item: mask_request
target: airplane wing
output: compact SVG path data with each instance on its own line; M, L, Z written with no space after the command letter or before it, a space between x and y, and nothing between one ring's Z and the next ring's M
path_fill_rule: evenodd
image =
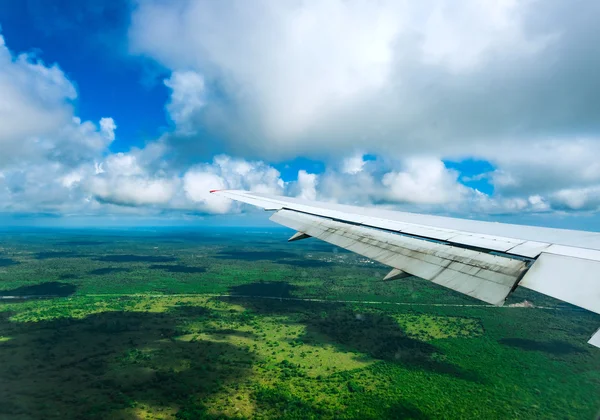
M519 285L600 314L600 233L516 225L461 219L319 202L238 190L212 190L214 194L253 205L274 212L270 220L296 230L290 241L314 237L372 259L393 268L385 279L414 275L494 305L502 305L509 294ZM600 328L589 340L590 344L600 348Z

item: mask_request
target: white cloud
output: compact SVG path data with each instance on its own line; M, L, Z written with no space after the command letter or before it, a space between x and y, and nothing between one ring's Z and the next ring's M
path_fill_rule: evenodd
M224 155L219 155L214 158L212 163L195 166L188 170L183 178L184 189L187 196L195 205L197 210L212 213L226 213L232 211L238 211L239 207L230 200L210 194L209 191L215 189L243 189L258 192L283 195L285 185L277 170L263 162L257 161L248 161L241 159L237 159Z
M171 90L171 96L166 108L172 121L176 124L178 130L183 131L193 131L194 119L198 117L197 114L203 107L205 103L204 99L205 91L204 79L202 75L193 71L174 71L169 79L164 80L164 84Z
M349 174L356 174L362 171L365 164L362 154L357 154L347 158L343 160L342 165L342 172Z
M174 72L166 83L173 90L169 110L176 125L189 135L182 141L173 140L174 147L187 157L205 149L212 138L218 138L220 150L277 159L303 155L326 157L328 165L326 172L311 179L306 172L290 185L288 192L359 204L380 203L410 203L447 208L465 203L484 212L548 211L552 209L588 209L591 191L600 183L600 127L595 110L600 107L597 75L600 70L600 48L592 42L600 33L592 17L600 11L598 4L587 0L566 16L560 2L505 0L496 2L433 0L417 3L391 1L369 2L359 0L316 2L235 2L225 5L207 1L182 1L178 5L148 0L135 10L129 35L132 52L151 57ZM472 157L491 161L497 170L479 177L487 177L496 192L490 198L460 184L458 174L445 168L440 158L458 159ZM358 154L339 160L340 150L359 150L385 157L385 168L373 168ZM208 100L215 85L220 98ZM192 136L201 126L203 135Z
M568 141L560 140L554 140L543 143L533 142L521 153L510 154L501 152L496 153L492 161L499 168L486 175L494 187L495 195L510 198L536 196L540 197L547 208L562 210L588 210L597 208L594 199L594 192L600 188L600 164L596 156L600 155L600 144L594 140L588 139L572 139Z
M461 201L467 193L467 188L458 182L458 172L447 169L442 161L435 159L413 158L406 161L402 171L393 171L385 174L382 179L383 186L389 189L389 196L391 200L402 202L425 204L442 204Z
M573 210L600 211L600 186L596 186L580 188L563 189L551 194L550 201L555 208L567 210Z
M391 1L333 0L325 2L283 1L234 2L227 5L206 1L182 1L178 5L148 0L135 10L129 36L132 51L152 58L173 72L167 84L173 91L168 109L177 127L187 134L185 141L166 139L180 153L187 157L207 148L212 138L218 138L220 150L277 159L302 155L326 157L328 169L320 176L303 171L287 188L288 193L357 204L384 203L410 203L422 206L492 212L548 211L556 206L568 209L589 208L589 192L600 183L600 126L594 110L600 107L597 74L600 69L600 48L591 42L600 32L592 17L600 7L589 0L567 16L558 2L503 0L498 2L433 0L417 3ZM446 168L441 158L459 159L470 156L491 161L497 170L477 176L492 183L495 192L491 198L459 183L459 174ZM340 150L359 150L380 155L377 164L365 161L360 153L339 160ZM218 100L210 92L217 86ZM194 136L200 127L202 135Z
M67 214L86 210L94 205L86 201L81 185L89 174L94 173L93 161L102 157L111 141L116 127L111 118L103 118L98 125L89 121L83 121L74 115L72 103L77 97L75 87L56 64L48 66L31 54L12 55L0 35L0 135L0 166L3 176L3 186L0 190L0 212L31 212Z
M600 11L597 2L586 1L566 15L558 2L506 0L493 2L470 0L458 3L448 0L429 0L422 2L335 0L320 2L298 1L270 1L217 3L209 1L182 1L175 4L149 0L140 3L133 14L130 32L131 51L151 57L176 73L192 71L204 80L203 89L217 86L219 99L203 102L203 111L194 124L204 127L202 136L219 138L222 146L237 154L251 153L266 158L336 155L341 150L359 149L378 154L435 154L439 156L470 156L480 144L488 145L487 159L502 148L517 153L527 153L527 144L533 138L541 141L558 133L598 133L600 126L594 110L598 108L599 85L595 82L600 65L600 49L593 41L600 33L592 17ZM182 101L195 108L195 99Z
M138 157L131 153L117 153L108 156L101 164L102 173L109 172L107 173L122 176L132 176L141 175L145 172L138 162Z
M598 211L600 204L600 126L598 122L600 50L593 41L598 35L594 2L585 3L566 17L554 1L543 3L513 0L495 2L432 0L421 3L364 0L220 2L183 0L177 4L146 0L135 9L130 32L131 51L151 57L172 72L164 82L171 94L165 108L174 126L159 139L125 153L111 153L108 148L115 139L117 125L110 116L95 122L80 120L72 109L78 91L57 64L47 65L28 54L12 55L0 37L0 211L103 214L109 212L225 213L243 211L239 205L208 193L210 189L234 188L361 205L384 205L419 211L451 212L463 215L563 211ZM495 191L492 197L461 184L458 173L445 167L442 158L480 157L490 161L496 170L469 178L488 179ZM297 179L286 183L268 159L317 155L327 162L323 174L299 169ZM377 154L378 159L366 161L356 150Z
M174 196L176 189L176 185L173 180L161 178L151 179L139 176L118 176L114 177L96 176L89 180L88 190L93 194L95 198L101 201L113 204L131 206L159 205L166 206Z
M533 195L528 197L528 202L531 207L532 211L541 212L545 212L549 210L550 210L550 206L546 199L543 197L539 195Z
M297 181L291 182L287 189L288 194L311 200L331 201L357 205L371 205L375 204L394 205L417 205L430 210L441 209L458 208L466 201L476 196L474 191L461 184L458 180L458 173L445 167L444 163L437 158L407 158L403 161L390 161L382 160L363 162L359 170L348 171L346 159L341 162L340 169L336 169L335 165L329 168L322 175L310 174L303 170L299 171Z
M466 217L480 217L490 215L528 213L545 213L551 211L554 200L537 195L513 197L491 196L463 185L458 178L458 172L447 168L441 160L434 158L421 157L406 159L402 161L379 160L366 162L361 171L352 174L344 171L343 160L340 171L331 166L322 175L299 173L298 181L288 183L287 195L300 196L307 198L363 206L380 205L407 211L459 215Z
M423 40L422 47L425 61L434 64L440 64L454 71L466 71L481 64L485 59L485 54L493 50L498 50L504 54L509 49L514 50L516 56L523 55L527 56L537 52L541 49L552 39L552 35L537 37L532 37L526 33L524 20L527 4L522 1L509 0L493 1L477 1L469 0L461 2L458 8L455 3L445 1L435 2L422 27Z
M297 187L298 189L296 196L303 199L310 200L315 200L317 196L317 192L316 188L318 181L317 175L308 173L301 169L298 173Z
M103 153L113 139L116 126L111 118L100 119L100 128L90 121L82 121L73 114L72 101L76 99L77 93L74 86L57 65L46 66L43 62L28 54L13 55L2 41L0 45L0 138L0 168L16 165L25 160L42 164L48 161L59 162L64 165L74 167L87 160Z
M196 166L181 177L179 168L171 167L165 156L169 151L162 141L150 142L144 149L112 154L108 152L108 146L115 138L116 125L112 117L102 118L97 125L89 121L83 121L74 115L71 103L77 95L73 85L56 65L49 67L27 55L23 55L13 58L0 37L0 84L3 94L0 100L0 148L1 183L0 188L0 212L45 212L63 214L88 214L127 213L129 208L138 208L137 213L144 213L148 209L222 213L239 207L204 199L204 183L213 187L245 188L264 192L283 193L284 184L276 170L263 162L234 159L224 155L216 157L212 163ZM179 73L175 72L166 84L173 89L171 100L167 107L174 121L179 124L193 118L193 114L201 107L202 79L193 72Z
M183 179L184 189L189 199L202 207L202 209L209 213L222 214L232 211L234 204L232 200L222 197L209 194L212 189L227 189L227 183L225 179L215 173L199 170L201 171L190 170L185 175Z
M42 62L27 54L13 56L5 45L0 35L0 93L0 147L2 151L0 155L0 166L12 163L23 157L35 156L40 153L35 141L42 141L50 133L56 135L65 125L69 125L72 117L72 109L71 102L77 95L74 87L57 65L46 67Z
M101 118L100 123L99 121L100 127L100 131L108 140L110 142L114 141L115 137L115 131L117 127L113 119L109 117L107 118Z
M98 201L123 206L156 206L160 208L167 208L171 206L171 202L175 197L180 186L180 181L176 175L169 175L159 170L155 170L145 162L145 150L135 150L128 153L109 154L102 162L95 164L93 173L90 169L83 189Z
M80 184L89 169L85 165L74 170L58 162L46 161L42 163L38 162L34 164L25 161L4 170L2 179L0 183L0 213L35 213L70 214L74 212L83 212L87 205L82 199L84 195L80 188Z
M84 176L84 175L81 170L76 170L71 172L70 172L61 177L60 176L60 181L63 186L67 188L72 188L77 185L81 182Z

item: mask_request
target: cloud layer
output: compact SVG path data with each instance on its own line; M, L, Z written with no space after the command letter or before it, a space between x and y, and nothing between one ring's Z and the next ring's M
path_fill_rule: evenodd
M170 96L164 107L171 127L144 146L115 154L110 146L119 139L118 121L108 116L96 121L83 121L75 113L78 90L58 64L45 64L34 55L11 53L0 36L0 212L103 215L108 214L220 214L243 211L243 207L208 194L209 189L235 188L362 205L393 206L410 210L464 215L576 212L596 213L600 208L600 55L597 2L583 0L576 9L554 0L544 2L511 0L495 2L435 0L420 2L344 0L308 1L179 1L141 0L132 12L128 41L132 60L145 60L169 72L163 82ZM326 162L322 173L299 167L292 178L281 176L279 163L301 156ZM467 158L486 160L493 169L480 173L463 174L443 162ZM491 195L467 186L467 179L488 182Z
M184 69L213 91L213 99L202 107L194 106L198 98L191 99L187 119L194 115L196 128L222 139L228 151L270 158L289 158L299 154L316 156L337 155L340 150L358 148L374 153L435 153L439 156L462 156L475 154L493 160L498 152L525 153L560 136L581 136L599 132L600 87L597 72L600 62L600 49L594 41L600 35L593 18L600 12L600 4L588 0L565 12L562 2L510 1L497 2L433 0L422 2L334 0L323 1L265 1L251 2L182 1L175 4L158 1L142 1L134 13L130 33L131 51L148 56L174 71L177 79Z

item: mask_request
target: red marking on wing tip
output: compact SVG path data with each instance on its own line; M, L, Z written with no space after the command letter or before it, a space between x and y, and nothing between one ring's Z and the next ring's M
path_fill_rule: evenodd
M220 190L213 189L215 190L211 190L208 192L213 193L218 191Z

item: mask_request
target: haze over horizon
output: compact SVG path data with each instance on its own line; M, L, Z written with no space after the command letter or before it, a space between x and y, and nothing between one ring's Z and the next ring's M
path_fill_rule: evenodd
M600 3L589 0L576 3L507 0L495 2L434 0L418 3L391 1L181 1L139 0L61 2L60 8L47 1L0 1L0 223L7 225L153 225L210 224L269 225L263 212L234 216L248 209L208 194L210 189L243 189L358 205L381 205L396 209L516 223L595 230L600 229L600 28L596 24Z

